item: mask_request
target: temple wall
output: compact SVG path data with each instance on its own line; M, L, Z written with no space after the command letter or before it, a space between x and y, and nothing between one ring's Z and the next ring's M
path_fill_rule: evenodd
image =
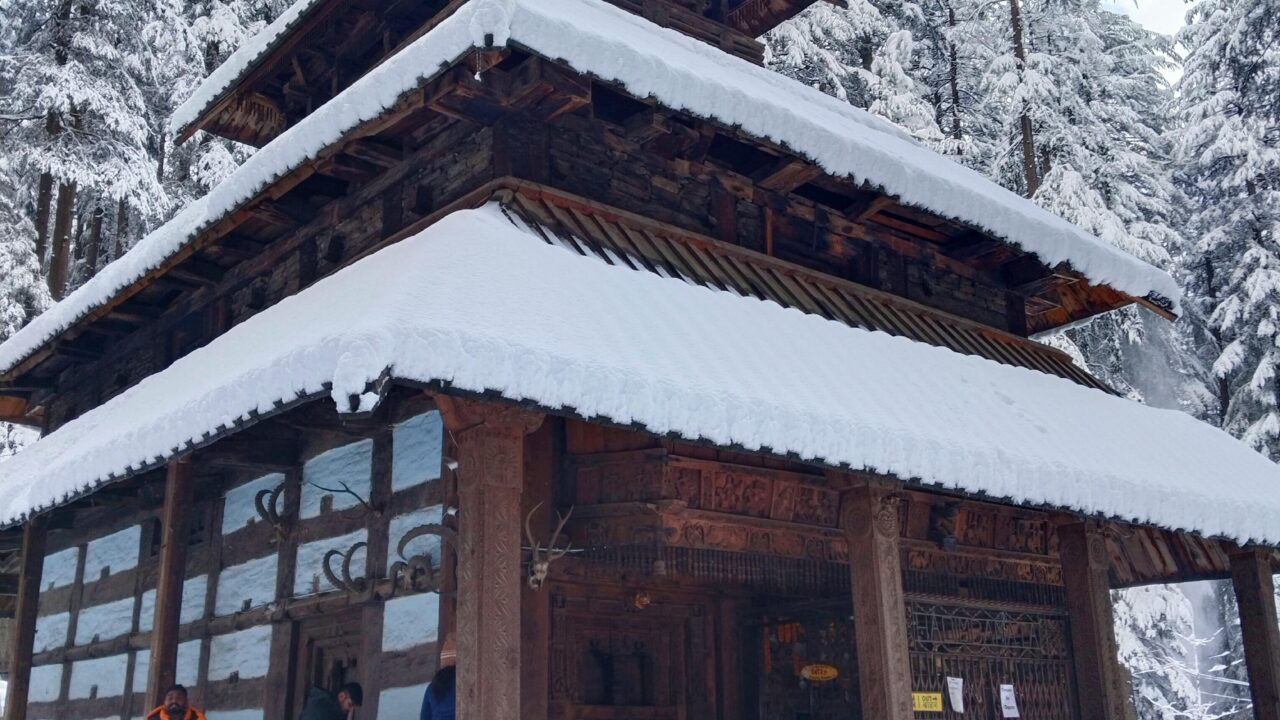
M207 479L197 496L180 615L181 628L177 656L177 681L190 687L194 703L221 718L259 720L275 695L296 684L298 655L276 652L283 630L295 627L306 638L309 623L345 613L356 618L357 665L349 673L366 687L366 718L413 717L436 661L439 595L401 590L384 599L346 588L337 591L323 567L326 554L337 551L329 566L339 583L371 576L385 578L392 563L419 554L439 559L439 537L400 540L417 526L442 521L441 463L444 433L439 413L431 410L370 431L367 436L315 442L296 471L257 473L237 470L223 480ZM45 560L28 718L84 720L140 718L148 709L145 693L150 657L150 636L155 610L155 570L159 553L154 507L141 511L103 513L53 537ZM255 507L260 493L285 486L275 506L287 516L286 503L297 503L296 518L283 539ZM368 567L370 546L382 546L377 568ZM386 499L383 513L372 513L362 503Z

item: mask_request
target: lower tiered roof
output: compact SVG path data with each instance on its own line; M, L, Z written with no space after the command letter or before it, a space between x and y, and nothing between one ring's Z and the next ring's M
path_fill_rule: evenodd
M584 250L588 237L521 217L529 205L512 203L454 212L412 237L379 251L263 311L127 391L72 421L0 466L0 524L11 524L207 444L294 404L330 395L342 413L368 413L395 381L473 393L670 436L887 475L970 495L1111 517L1238 540L1280 544L1280 473L1277 466L1224 433L1181 413L1150 408L1063 378L840 322L727 288L674 277L609 254Z

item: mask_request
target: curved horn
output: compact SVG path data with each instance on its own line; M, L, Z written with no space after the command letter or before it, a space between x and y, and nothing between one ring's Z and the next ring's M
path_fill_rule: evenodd
M326 578L334 588L351 590L334 572L330 566L331 559L335 556L342 557L343 553L339 550L331 549L324 556L322 566L322 570Z
M351 575L351 566L355 553L362 548L367 548L367 542L363 541L354 544L343 554L344 560L342 567L342 575L347 584L348 588L359 591L364 590L366 583L366 578L353 579Z
M543 503L539 501L530 511L526 517L524 524L526 535L528 540L532 558L536 560L540 557L541 550L540 545L535 538L531 528L531 523L533 516Z
M562 516L557 513L559 521L550 541L548 551L549 555L549 559L557 559L562 557L569 552L572 546L571 542L566 543L565 547L560 550L556 550L556 543L562 532L566 524L572 515L575 506L571 506L568 512Z

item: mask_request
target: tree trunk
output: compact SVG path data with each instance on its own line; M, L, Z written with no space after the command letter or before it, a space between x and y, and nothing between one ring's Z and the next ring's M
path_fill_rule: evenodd
M115 237L111 255L109 260L113 260L118 258L123 254L128 230L128 204L122 197L118 202L115 230Z
M1021 139L1027 198L1032 198L1038 189L1040 181L1038 173L1032 123L1027 109L1024 105L1020 119ZM1010 0L1010 6L1014 53L1020 79L1025 71L1026 53L1023 36L1021 13L1019 0Z
M53 177L47 170L39 175L35 217L36 229L36 255L41 268L46 267L49 235L49 223L52 200Z
M96 274L101 253L102 231L104 212L101 206L96 206L93 211L89 235L85 250L85 270L84 275L86 281Z
M952 128L952 136L955 141L963 138L960 115L960 94L958 86L958 50L954 41L948 37L949 59L949 83L952 106L951 110ZM953 7L948 7L948 26L954 30L957 24L955 11Z
M51 256L48 277L48 283L51 296L56 300L61 300L65 294L69 271L72 213L75 202L76 182L64 182L59 184L57 198Z

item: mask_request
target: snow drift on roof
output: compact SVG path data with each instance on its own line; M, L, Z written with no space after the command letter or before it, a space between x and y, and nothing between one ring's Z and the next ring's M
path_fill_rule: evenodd
M191 96L176 108L169 121L168 130L175 134L192 124L230 88L234 85L295 26L313 9L319 5L322 0L297 0L276 19L247 40L207 77L197 87Z
M195 203L0 346L0 373L8 371L52 338L165 260L203 230L246 201L277 178L297 168L348 131L391 107L398 97L476 46L515 43L580 71L621 85L638 98L652 97L665 106L742 128L753 136L777 142L821 165L829 173L875 184L909 204L974 225L1018 245L1052 266L1064 261L1096 283L1104 283L1138 298L1154 293L1176 302L1180 292L1171 277L969 170L911 142L884 121L811 88L597 0L474 0L263 148L201 201Z
M611 265L548 244L492 206L454 213L410 239L380 251L262 312L217 339L0 464L0 525L93 489L110 475L160 462L173 452L275 405L329 390L341 407L383 374L414 382L444 382L467 392L495 392L507 398L719 445L791 455L824 464L885 473L955 490L1239 539L1280 544L1280 469L1226 434L1179 412L1154 409L1061 379L877 332L861 330L767 302Z

